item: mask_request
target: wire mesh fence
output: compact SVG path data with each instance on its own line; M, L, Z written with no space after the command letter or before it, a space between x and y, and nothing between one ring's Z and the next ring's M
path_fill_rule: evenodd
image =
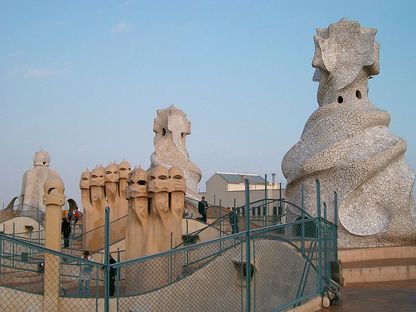
M0 234L0 294L2 298L0 305L0 311L56 311L60 310L75 311L98 311L99 301L103 296L104 285L103 280L103 264L92 261L53 251L26 241Z
M29 244L27 245L20 243L17 239L5 238L0 239L0 268L1 272L0 277L0 282L2 286L9 287L35 294L43 294L43 281L44 259L44 252Z
M317 219L301 219L288 224L270 226L225 236L211 241L182 247L146 257L106 265L102 264L102 254L92 254L92 258L78 256L52 251L37 245L5 235L0 235L0 296L8 298L0 304L1 310L18 311L30 306L32 311L43 311L45 306L58 306L62 309L74 311L99 311L107 300L114 311L274 311L292 307L319 293L331 277L331 262L336 259L336 227L327 220ZM106 286L109 290L106 299Z
M231 237L226 237L212 241L169 251L165 253L113 265L118 274L115 288L116 292L118 311L204 311L208 310L217 311L242 311L241 292L243 274L239 274L242 269L236 269L236 265L243 263L244 253L244 247L242 243L244 234L238 234Z
M290 224L273 226L251 231L247 242L247 233L243 232L204 243L172 250L166 253L117 264L113 266L119 274L116 279L115 294L117 302L117 311L151 311L159 309L161 311L247 311L250 307L256 311L272 311L280 308L293 307L319 293L318 254L318 234L316 230L308 236L302 236L302 226L310 225L311 220L304 219ZM251 282L250 292L251 302L247 307L247 288L248 278ZM247 243L251 245L250 263L247 264ZM325 271L329 263L329 257L325 264ZM246 266L250 268L248 275ZM330 242L328 236L328 247Z
M266 199L252 203L246 207L236 208L212 223L210 227L218 230L219 238L196 244L188 240L190 235L184 235L186 244L168 251L136 259L125 260L123 251L113 252L114 259L110 260L110 246L124 237L120 234L125 228L125 218L109 223L109 210L106 209L106 225L81 235L73 235L71 248L59 252L47 249L26 239L0 233L0 311L182 311L282 311L297 306L309 298L323 293L333 279L332 265L337 259L337 226L319 215L315 217L308 215L304 210L281 199L271 200ZM85 241L94 241L95 249ZM285 219L290 209L289 222Z
M86 232L83 228L79 229L75 229L71 238L71 247L85 249L93 252L97 252L103 250L105 246L104 244L105 240L104 237L105 225L103 224L93 229ZM110 239L110 245L114 244L122 240L126 237L127 223L127 216L124 216L111 222L110 225L112 235Z
M45 213L44 214L44 210L39 207L31 205L20 203L19 204L15 204L6 208L6 209L2 210L0 214L0 219L1 221L5 221L11 218L16 217L24 217L22 216L30 217L38 221L39 222L43 222Z

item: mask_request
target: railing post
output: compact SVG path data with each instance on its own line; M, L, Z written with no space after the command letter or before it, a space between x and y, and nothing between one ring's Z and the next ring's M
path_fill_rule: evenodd
M249 180L245 179L245 206L246 240L246 312L251 312L251 265L250 236L250 215L249 211L250 205L250 197Z
M216 214L215 212L215 208L214 206L212 209L212 222L211 223L215 222L215 218ZM214 205L215 207L215 194L214 196ZM207 222L208 224L208 221Z
M116 269L117 283L116 293L117 299L116 304L117 306L116 311L119 311L119 303L120 291L121 267L120 267ZM120 248L117 248L117 262L118 264L121 260L120 253Z
M219 236L221 239L222 235L222 222L223 224L222 215L222 203L220 198L219 203ZM222 240L220 240L220 255L222 251Z
M168 281L170 285L173 281L173 267L172 269L173 263L172 255L173 243L173 232L170 232L170 249L168 265L169 265L168 272Z
M335 259L333 260L338 261L338 246L337 242L338 236L338 197L337 192L334 192L334 223L335 227L334 232L335 230L334 241L334 246L333 246L335 258Z
M188 223L188 219L186 219L186 241L188 245L189 243L189 232ZM186 269L188 269L189 261L189 252L187 248L186 250Z
M99 310L98 306L99 304L99 288L97 287L95 287L95 311L98 312ZM95 284L96 286L99 285L99 271L100 270L96 269L95 280ZM105 285L105 279L104 282L104 289L106 288Z
M220 238L221 236L221 227L222 219L221 221L222 213L222 202L220 198L219 203L219 220L220 226L219 224L220 230Z
M71 256L73 252L73 248L74 234L74 223L73 225L72 220L68 221L70 222L70 240Z
M38 220L38 241L40 245L41 243L41 230L40 223Z
M318 249L317 267L318 287L318 291L320 294L323 293L322 268L322 252L321 221L321 208L320 187L320 181L316 179L316 183L317 213L317 227Z
M268 208L267 204L268 200L268 193L267 178L267 174L265 174L265 194L263 215L264 221L264 227L268 226L267 225L267 219L266 221L267 216L267 212Z
M109 263L110 249L110 228L109 230L110 224L109 220L110 212L110 208L106 206L105 211L105 227L104 232L105 230L105 236L104 241L105 239L104 260L104 310L105 312L109 312L109 299L110 277L110 267Z
M3 278L2 270L2 266L3 250L3 240L1 236L0 238L0 284L2 281L2 276ZM3 233L4 235L4 232Z
M278 215L282 214L283 211L282 206L282 194L281 190L282 184L280 181L279 186L279 202Z
M33 227L29 229L29 242L31 245L32 241L32 231ZM30 262L31 260L32 252L32 248L29 248L29 252L28 255Z
M304 203L304 187L302 183L301 190L301 217L302 221L301 226L301 248L302 256L305 257L305 222Z
M13 263L12 267L15 268L15 241L13 241L12 254ZM12 232L13 230L12 234L12 237L15 238L15 224L13 221L13 225Z
M329 275L329 263L328 261L329 257L328 252L329 252L327 243L328 235L328 226L325 220L327 220L327 205L324 201L323 204L324 212L323 210L324 220L322 221L323 227L320 229L322 230L321 234L323 242L323 271L326 279Z

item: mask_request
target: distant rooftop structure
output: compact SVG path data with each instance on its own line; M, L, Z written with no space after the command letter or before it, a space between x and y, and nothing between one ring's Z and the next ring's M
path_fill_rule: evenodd
M257 201L265 198L265 191L268 198L277 198L281 196L284 197L284 191L280 183L271 183L263 177L258 174L246 173L215 172L206 182L206 191L200 193L201 196L205 196L209 204L219 204L220 200L223 207L232 207L234 203L238 206L245 204L245 187L244 180L246 177L249 181L250 201Z
M230 183L244 183L244 179L246 178L248 179L250 184L260 184L264 185L265 181L266 182L264 178L257 174L238 173L234 173L216 172L216 173L226 181Z

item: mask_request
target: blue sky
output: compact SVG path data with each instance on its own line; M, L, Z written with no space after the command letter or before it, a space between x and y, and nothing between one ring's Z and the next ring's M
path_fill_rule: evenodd
M42 147L51 154L51 166L60 173L65 183L68 197L79 198L78 182L82 170L115 161L128 160L133 165L149 166L153 145L153 120L157 110L173 104L185 111L192 124L192 133L188 138L188 150L192 161L200 167L204 175L200 185L202 191L205 187L204 181L216 171L266 173L277 172L279 180L284 180L280 169L282 157L299 138L308 117L317 107L316 96L317 84L312 81L313 70L311 63L314 51L313 36L317 27L326 27L344 17L359 21L363 26L379 29L376 38L381 45L381 73L370 81L370 98L376 106L389 112L392 118L390 130L408 142L407 161L416 169L415 95L416 50L415 1L133 1L10 1L0 0L0 170L0 204L20 194L22 173L32 167L32 155Z

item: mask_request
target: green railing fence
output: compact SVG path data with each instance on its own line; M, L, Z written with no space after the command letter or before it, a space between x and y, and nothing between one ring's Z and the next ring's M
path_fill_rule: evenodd
M128 311L283 311L294 307L315 296L321 295L335 282L331 267L337 260L337 216L333 223L325 218L327 208L324 204L322 216L319 195L319 184L317 180L317 216L310 216L299 206L299 220L280 224L265 214L261 220L253 219L251 211L258 209L259 203L251 203L246 191L246 207L240 207L241 232L230 235L224 230L220 237L210 241L178 247L165 252L127 261L120 261L117 253L113 253L116 263L110 263L110 238L109 208L106 209L106 225L104 229L104 255L92 255L95 261L90 261L64 253L54 251L18 238L0 234L0 296L11 300L0 303L0 307L12 312L15 305L21 309L30 307L32 311L40 311L46 297L45 293L50 284L44 281L44 262L46 257L59 265L59 274L53 278L59 279L59 295L66 310L77 311L99 311L102 307L107 311ZM214 221L213 226L223 229L228 216L221 216L221 220ZM264 201L263 205L275 203L269 199ZM292 205L281 199L279 204ZM335 198L335 217L337 213L336 193ZM18 295L10 298L10 291ZM24 296L26 300L18 300ZM97 262L99 257L103 262Z

